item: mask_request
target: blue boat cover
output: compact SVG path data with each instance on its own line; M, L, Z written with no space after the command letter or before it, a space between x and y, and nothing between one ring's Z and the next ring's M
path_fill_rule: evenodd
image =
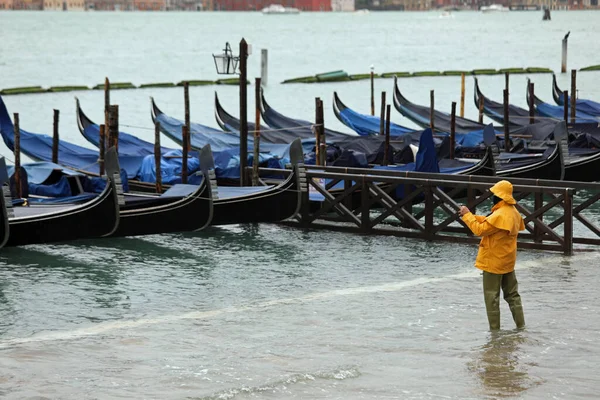
M421 134L418 151L415 158L415 162L403 165L379 166L374 167L374 169L398 171L408 171L430 173L441 173L439 166L433 136L431 129L425 129Z
M181 183L181 177L183 160L182 155L182 150L173 150L164 154L161 158L161 179L162 183L170 185ZM143 160L137 178L142 182L147 182L151 183L156 182L156 167L154 155L147 155ZM199 158L188 158L187 167L188 165L188 182L194 184L198 179L195 174L200 168Z
M118 145L120 154L132 156L144 156L154 154L154 144L148 142L140 139L126 132L119 131ZM95 124L90 124L84 127L82 134L93 146L99 147L100 139L100 134L99 125ZM161 153L169 152L173 149L161 147ZM108 137L105 137L105 148L108 148Z
M61 197L72 196L72 193L70 185L66 177L62 176L59 181L53 184L37 184L29 182L28 186L29 188L29 195L36 195L50 197Z
M60 139L58 157L61 165L93 174L99 174L98 158L98 150L93 150L64 141ZM42 134L31 133L21 129L20 134L21 138L20 143L20 147L22 152L35 161L52 161L52 137ZM0 133L7 147L14 152L14 126L1 96L0 97ZM120 167L126 171L129 178L135 178L142 161L144 157L120 155L119 158Z
M28 182L36 184L43 184L53 172L58 171L64 175L79 176L83 178L84 174L63 167L61 165L50 162L36 162L34 163L28 163L21 166L27 173L28 178ZM10 177L14 174L14 165L7 165L7 172Z
M548 103L542 103L535 106L539 114L546 117L554 118L558 120L564 120L564 107L552 105ZM600 122L600 117L597 115L593 115L580 111L577 107L576 112L576 116L575 123L581 123ZM570 110L569 113L570 116Z
M600 117L600 103L590 100L580 99L576 99L576 110L594 116ZM563 99L564 95L561 93L559 96L559 102L562 107L565 104ZM570 96L568 96L569 105L570 103Z
M366 115L355 112L349 108L345 108L339 112L341 122L342 122L360 135L376 135L380 134L380 117ZM401 126L394 123L390 123L390 136L399 137L415 132L413 129Z

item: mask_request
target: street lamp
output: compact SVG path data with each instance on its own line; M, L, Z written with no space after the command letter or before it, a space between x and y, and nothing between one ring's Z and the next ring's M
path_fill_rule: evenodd
M225 49L223 49L223 53L218 55L213 54L216 69L218 74L231 75L237 73L237 66L240 58L233 55L231 48L228 42L226 42Z
M247 42L242 38L239 49L239 56L234 56L228 41L222 55L213 55L216 69L218 74L234 74L239 73L240 119L240 186L246 186L247 147L248 135L247 108L247 59L249 51ZM236 72L239 63L239 72Z

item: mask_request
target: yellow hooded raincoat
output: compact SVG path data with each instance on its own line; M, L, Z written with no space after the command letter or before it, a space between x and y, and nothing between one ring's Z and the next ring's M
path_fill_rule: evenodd
M514 206L516 202L512 195L512 184L507 181L500 181L489 190L502 200L492 207L492 214L486 217L467 213L461 218L476 236L482 236L475 265L479 269L496 274L504 274L513 272L516 260L517 240L518 232L525 229L523 219Z

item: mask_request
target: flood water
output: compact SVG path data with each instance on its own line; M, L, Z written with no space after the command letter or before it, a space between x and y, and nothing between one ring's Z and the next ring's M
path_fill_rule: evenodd
M501 305L503 330L494 334L488 332L479 271L473 267L477 246L322 231L305 231L270 223L207 229L203 232L4 248L0 252L0 398L7 399L577 399L597 399L600 320L596 282L600 281L598 252L578 252L572 258L549 252L519 250L517 269L528 328L516 332L506 303ZM234 46L243 34L253 45L249 77L258 75L260 48L269 48L269 81L265 95L275 109L296 118L313 119L315 96L325 99L327 125L344 131L331 112L333 90L354 110L369 113L369 81L308 85L280 85L283 79L339 69L362 74L374 63L377 72L541 66L560 69L560 40L569 29L569 69L597 64L600 44L595 38L600 12L554 12L550 23L541 23L542 12L514 12L492 15L469 12L455 13L453 18L440 18L438 13L304 14L278 17L239 13L55 13L0 12L0 88L34 85L99 84L107 76L113 81L143 83L217 78L211 54L220 52L226 40ZM53 108L61 110L61 137L86 146L75 125L75 94L92 120L102 120L103 91L4 96L9 112L19 112L23 130L51 133ZM165 113L183 117L183 90L177 88L112 91L111 102L119 105L121 129L148 139L153 136L148 97L153 96ZM427 104L431 88L441 109L459 98L460 77L401 79L401 90L411 101ZM238 87L210 86L191 88L192 120L214 126L213 95L217 91L226 109L236 115ZM511 101L523 107L526 77L534 79L539 96L551 103L551 75L511 76ZM578 73L581 97L600 100L599 72ZM483 92L501 100L504 76L480 78ZM472 80L468 79L466 117L477 116L472 101ZM376 90L391 93L392 79L376 81ZM395 111L392 120L407 126L414 126ZM559 85L568 89L570 76L559 75ZM0 153L12 158L2 143Z

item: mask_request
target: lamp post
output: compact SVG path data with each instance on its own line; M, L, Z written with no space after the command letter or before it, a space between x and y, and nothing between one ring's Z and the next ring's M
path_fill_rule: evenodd
M248 133L247 114L247 67L248 45L243 37L239 46L239 56L234 56L228 41L222 54L218 55L213 54L216 69L218 74L225 74L230 75L239 73L240 97L239 101L240 107L240 186L246 186L247 148L247 137ZM239 72L238 71L238 62L239 64Z

